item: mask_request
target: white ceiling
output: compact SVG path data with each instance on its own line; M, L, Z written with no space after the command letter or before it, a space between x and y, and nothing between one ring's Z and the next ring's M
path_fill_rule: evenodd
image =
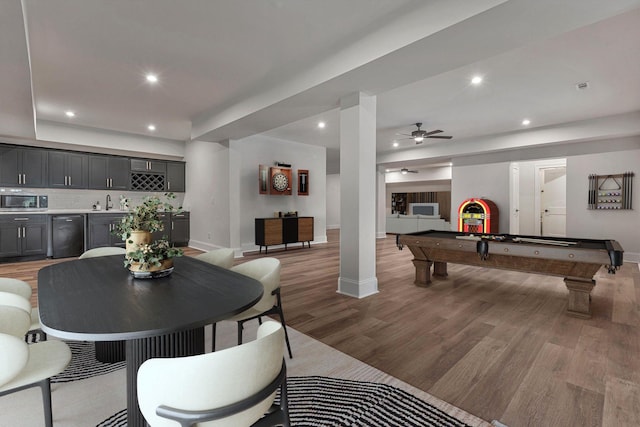
M328 172L336 172L339 149L339 98L359 90L377 96L378 157L400 150L413 153L416 144L405 139L397 149L390 146L397 133L410 133L414 122L423 122L426 130L441 129L454 140L427 140L422 146L444 144L449 147L489 135L520 131L522 118L532 119L531 130L571 122L640 111L640 0L477 0L470 2L463 0L184 0L3 0L0 4L0 137L47 141L44 122L87 127L181 141L239 139L256 133L328 147ZM152 87L143 80L146 72L157 72L161 82ZM482 86L471 86L469 80L475 73L485 77ZM577 91L575 84L588 80L589 90ZM324 130L315 126L320 118L328 123ZM63 114L72 109L78 114L71 120ZM151 122L158 127L152 134L145 127Z

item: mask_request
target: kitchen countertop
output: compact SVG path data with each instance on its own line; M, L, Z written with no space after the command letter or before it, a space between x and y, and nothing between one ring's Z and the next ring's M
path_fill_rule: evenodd
M81 209L45 209L37 210L0 210L0 215L27 215L38 214L53 215L76 214L126 214L131 211L125 210L127 211L116 209L105 210ZM184 213L188 211L183 211L180 213Z
M65 214L85 214L89 213L102 214L125 214L130 211L125 211L113 209L108 210L78 209L46 209L44 210L6 210L0 211L0 215L21 215L44 214L54 215Z

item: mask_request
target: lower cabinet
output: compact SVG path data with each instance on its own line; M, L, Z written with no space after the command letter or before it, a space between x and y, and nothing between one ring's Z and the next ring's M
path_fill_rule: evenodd
M124 214L105 214L89 214L88 217L87 249L110 246L125 247L125 243L120 236L114 233Z
M165 239L171 241L171 213L160 213L160 219L163 224L163 231L157 231L152 233L152 240L156 240Z
M48 243L47 215L3 215L0 219L0 257L4 258L9 257L46 256Z
M183 246L187 246L189 241L190 235L190 227L189 223L190 217L189 212L183 212L179 213L175 213L171 214L171 241L172 245L179 247Z
M268 246L284 244L286 250L288 244L302 242L303 246L306 241L309 245L313 238L314 233L313 228L314 217L287 217L283 218L255 218L255 244L260 246L260 253L264 245L266 253L268 250Z

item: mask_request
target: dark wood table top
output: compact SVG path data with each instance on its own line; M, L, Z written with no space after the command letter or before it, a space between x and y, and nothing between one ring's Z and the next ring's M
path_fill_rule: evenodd
M38 272L38 296L40 316L43 329L47 334L66 339L104 341L137 339L197 328L228 318L254 305L262 297L263 287L259 281L223 268L206 263L190 257L179 257L174 260L175 269L169 277L154 279L134 279L123 265L123 255L110 256L68 261L43 268Z

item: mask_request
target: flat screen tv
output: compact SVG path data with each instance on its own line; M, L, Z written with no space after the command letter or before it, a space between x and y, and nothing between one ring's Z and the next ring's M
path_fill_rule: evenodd
M412 215L439 216L439 203L410 203L410 211Z

